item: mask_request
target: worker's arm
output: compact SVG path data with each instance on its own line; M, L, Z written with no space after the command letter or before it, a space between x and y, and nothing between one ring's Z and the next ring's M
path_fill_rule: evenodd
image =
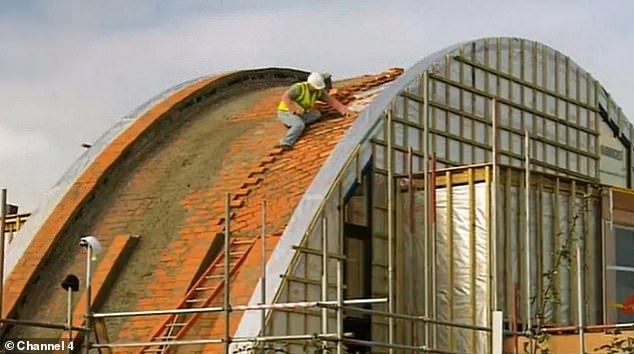
M301 114L303 113L303 109L291 99L289 95L289 91L286 91L282 96L282 100L286 105L289 109L290 112L294 114Z
M325 100L328 104L344 115L349 115L353 113L344 105L336 99L335 98L330 96L331 95L326 95Z

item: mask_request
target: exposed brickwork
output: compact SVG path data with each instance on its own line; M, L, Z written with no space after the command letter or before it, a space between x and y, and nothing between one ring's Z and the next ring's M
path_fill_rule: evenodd
M55 244L57 237L79 207L94 189L98 181L108 169L135 140L144 131L172 107L198 90L204 87L219 77L213 77L190 85L183 88L153 107L139 118L107 147L85 171L73 185L34 237L30 245L9 275L4 288L3 307L2 316L9 316L13 311L18 300L22 295L27 284L32 278L40 263L51 251L51 246Z
M187 194L179 203L188 215L179 231L179 235L157 261L161 268L156 270L154 277L149 277L142 286L145 290L135 305L135 310L146 310L162 308L176 308L202 265L202 261L209 250L215 235L222 232L224 228L225 200L226 193L236 191L232 203L237 210L245 202L237 195L246 195L250 193L250 188L261 181L261 177L250 176L252 166L257 166L261 160L268 156L267 152L275 143L274 136L280 136L285 130L273 117L262 117L259 121L249 123L244 132L234 139L222 157L222 164L217 174L216 181L207 188L194 190ZM117 336L120 341L146 340L161 327L167 316L142 317L125 320ZM264 138L271 139L266 150L267 143L262 143ZM175 289L180 289L181 296L175 296ZM232 229L239 226L234 223ZM235 217L235 210L231 215Z
M221 181L232 184L237 176L243 181L232 200L233 209L231 230L234 237L257 237L261 231L261 201L267 199L267 231L280 235L304 192L336 144L354 120L354 117L336 117L330 109L323 109L326 119L308 128L293 150L284 152L279 149L270 149L267 155L257 160L252 154L248 164L241 157L239 167L235 166L235 159L231 158L227 163L232 169L221 171ZM258 281L260 263L257 253L251 253L232 282L231 300L233 304L243 304L248 302ZM257 151L258 147L274 146L285 131L284 127L280 129L281 124L277 123L278 127L270 127L278 134L264 134L257 136L246 134L242 136L230 147L229 156L243 157L246 151ZM239 121L247 120L273 122L280 92L273 93L259 101L248 111L241 114L232 120ZM185 333L184 338L218 337L225 328L220 314L205 314L197 318L196 324ZM343 102L348 103L352 101L351 94L356 92L363 91L394 79L398 74L393 74L365 78L359 82L349 83L346 89L332 93ZM233 332L237 327L242 314L236 313L232 315L231 327ZM217 215L222 215L225 205L221 202L215 202L213 207ZM212 346L204 347L202 352L213 352L219 348ZM216 224L215 232L221 232L223 217ZM221 305L222 296L218 296L210 305ZM184 352L191 352L193 348L180 348Z

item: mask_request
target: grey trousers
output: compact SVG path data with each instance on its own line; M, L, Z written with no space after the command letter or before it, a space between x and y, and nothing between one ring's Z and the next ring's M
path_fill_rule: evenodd
M314 110L301 115L296 115L290 112L284 111L279 111L277 116L279 120L289 127L287 135L281 140L281 144L286 145L293 145L301 135L305 127L319 120L322 114L318 111Z

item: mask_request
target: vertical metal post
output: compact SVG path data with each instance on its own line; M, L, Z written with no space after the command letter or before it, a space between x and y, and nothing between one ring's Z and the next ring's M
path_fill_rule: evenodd
M3 290L4 286L4 273L5 251L5 227L7 207L7 189L2 189L1 201L0 210L0 319L4 319L3 312L3 304L4 294ZM4 324L0 322L0 342L3 338Z
M262 305L266 305L266 200L262 200L262 279L260 293L261 301ZM262 336L266 336L266 309L262 309L262 319L261 317L262 325Z
M606 246L607 233L606 226L606 220L602 216L600 220L601 234L601 260L602 280L601 278L602 285L602 289L601 294L602 304L606 304L607 298L606 286L607 281L606 279L607 275L606 266L606 257L607 253ZM602 323L608 323L608 316L607 311L603 311Z
M328 248L327 229L328 225L326 216L324 214L322 217L322 268L321 301L328 301ZM328 333L328 315L327 308L323 307L321 311L321 321L322 333L324 334ZM327 346L327 341L323 341L323 348L325 349Z
M391 109L387 111L387 172L388 176L387 179L388 187L387 185L388 199L387 222L388 244L387 250L388 254L388 311L389 315L388 320L388 342L390 346L388 350L389 354L393 354L394 332L394 319L391 315L394 313L393 274L394 270L393 265L393 191L393 184L392 147L392 111Z
M519 352L519 344L518 337L516 333L518 330L518 307L519 293L519 289L518 291L519 286L516 282L514 285L513 312L513 329L514 333L513 335L514 345L514 349L513 354L518 354Z
M436 237L437 225L436 221L437 217L436 208L436 179L437 177L436 154L432 152L431 159L430 183L429 187L431 195L430 196L431 222L431 228L429 244L430 250L430 256L431 282L430 286L431 308L431 317L436 319ZM431 333L432 340L431 343L434 348L436 348L436 325L433 325Z
M492 310L498 310L497 301L497 228L498 176L498 149L497 114L497 103L495 99L492 99L491 104L492 128L492 183L492 188L491 192L492 196L491 225L490 248L489 252L490 256L490 268L491 272L490 276L491 302L491 306Z
M413 173L413 150L411 146L408 149L408 175L407 179L408 183L409 205L409 215L408 215L410 227L409 233L405 233L405 236L403 240L405 247L404 253L406 258L405 264L418 265L418 263L414 254L418 252L414 248L416 244L415 239L415 218L414 211L415 203ZM416 284L420 283L414 279L416 272L406 272L405 277L406 283L409 290L406 290L407 294L407 302L405 308L407 313L418 313L418 297L419 291ZM411 329L411 339L413 342L416 335L413 327ZM423 248L423 255L425 251Z
M72 315L72 294L73 290L70 286L67 290L68 291L67 298L67 317L68 333L68 337L69 343L68 341L67 345L68 347L73 340L72 335L72 320L73 322ZM69 347L68 352L68 353L72 353L72 351Z
M337 259L337 322L337 354L343 354L343 344L342 340L343 336L343 289L342 283L343 281L342 268L342 263L341 259Z
M226 193L225 214L225 222L224 245L224 305L223 303L225 320L224 323L224 350L225 354L229 354L230 340L229 336L230 336L230 285L229 287L230 278L230 207L231 193Z
M87 244L86 251L87 249L86 270L86 313L85 318L86 328L90 329L91 323L90 324L92 310L91 312L91 274L92 252L92 246ZM84 354L88 354L90 346L89 341L90 334L90 330L89 330L85 332L84 337L83 346Z
M578 297L577 301L578 309L578 318L579 326L578 330L579 338L579 354L585 354L584 316L584 290L582 280L583 271L582 256L582 242L581 237L577 237L577 260L576 264L577 268L577 277ZM574 201L575 196L573 196Z
M408 215L408 219L410 226L410 232L413 233L415 232L414 211L414 204L415 202L414 193L413 170L413 151L412 147L408 147L408 157L407 155L408 162L408 178L407 176L408 184L409 206Z
M424 274L425 280L424 289L424 314L428 319L430 315L430 297L433 297L433 293L429 290L433 287L430 277L430 263L432 264L436 261L431 255L429 248L430 244L435 241L429 239L430 234L429 221L429 197L430 193L429 188L430 184L429 179L429 118L428 107L429 103L428 82L428 73L426 70L423 74L423 152L423 165L424 179L423 202L424 224L423 235L424 257ZM429 327L431 325L427 322L423 323L425 341L423 342L428 349L430 345L429 339L430 335Z
M526 219L525 224L525 259L526 275L525 280L526 292L526 296L525 300L526 304L526 327L528 331L532 331L531 306L531 255L530 244L531 220L530 215L531 211L530 204L530 187L531 189L530 180L530 139L528 130L525 130L525 139L524 143L525 157L525 216ZM529 347L532 353L533 342L530 339Z
M262 249L261 254L262 257L261 262L261 302L264 306L266 303L266 265L267 261L266 248L266 231L266 217L267 219L266 210L266 200L262 200L262 224L261 245ZM261 335L266 337L266 309L262 309L261 316Z

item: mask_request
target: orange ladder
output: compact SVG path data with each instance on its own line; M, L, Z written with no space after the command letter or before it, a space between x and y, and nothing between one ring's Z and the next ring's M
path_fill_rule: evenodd
M203 274L189 290L185 297L181 302L177 309L201 308L206 307L222 292L224 286L224 258L225 254L223 251L212 263ZM138 354L160 353L161 354L167 353L170 344L162 344L162 342L173 341L181 338L191 326L200 313L189 313L185 314L171 314L149 341L157 343L155 345L144 347ZM258 238L235 238L230 241L229 278L233 276L237 270L244 261Z

